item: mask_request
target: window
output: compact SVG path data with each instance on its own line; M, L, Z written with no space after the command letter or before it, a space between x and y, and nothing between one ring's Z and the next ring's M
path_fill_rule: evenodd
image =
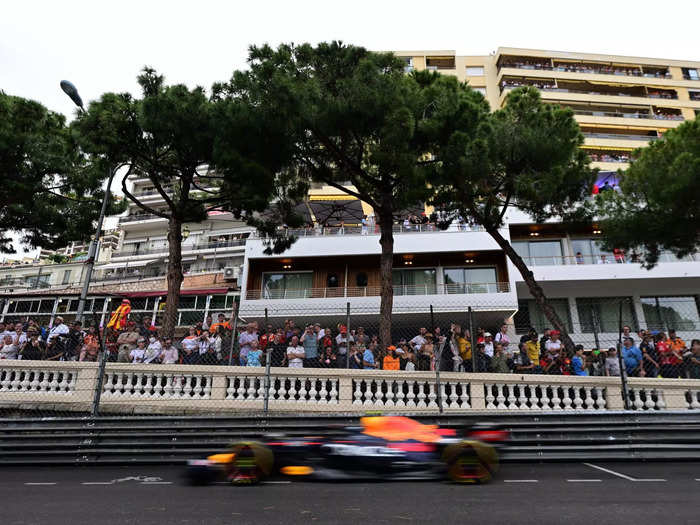
M330 288L335 288L339 286L339 280L337 274L329 274L327 277L327 287Z
M366 287L368 284L368 277L366 273L362 272L361 272L357 274L356 279L356 286L359 287Z
M409 269L393 270L392 276L394 291L394 295L415 295L436 294L436 270L432 269Z
M486 96L486 88L484 87L474 87L473 90L478 92L485 96Z
M637 323L631 298L625 297L606 297L604 298L577 298L576 300L581 332L586 333L598 332L617 333L619 329L620 322L619 318L620 304L622 300L622 325L629 325L633 330L637 331Z
M606 262L614 262L613 254L602 249L600 246L598 241L594 239L575 239L571 241L572 243L572 248L574 256L580 252L583 257L583 264L600 264ZM600 256L605 256L604 258Z
M518 311L514 318L516 333L527 333L530 327L534 327L537 332L541 334L545 328L550 328L551 324L539 307L534 299L529 300L522 300L518 302ZM569 331L572 331L572 326L570 312L567 298L561 299L548 299L548 302L552 307L559 317L567 326Z
M498 293L497 274L495 267L485 267L483 268L449 268L444 270L444 280L446 293L456 294L479 293Z
M484 76L484 68L480 66L470 66L466 68L466 75L469 76Z
M512 245L514 249L525 261L527 265L532 266L559 265L563 264L562 247L560 239L553 241L535 241L537 242L521 241L513 242Z
M67 284L70 282L71 272L73 271L69 270L65 270L63 275L62 284Z
M685 79L694 80L700 80L700 74L698 70L699 69L689 68L682 68L683 75Z
M700 330L700 318L698 312L698 306L696 297L690 296L683 297L642 297L641 301L648 329L653 330L662 330L675 329L681 331L693 331Z
M312 272L289 272L291 273L268 274L264 274L263 279L263 297L267 299L298 298L309 297L311 293L313 276Z

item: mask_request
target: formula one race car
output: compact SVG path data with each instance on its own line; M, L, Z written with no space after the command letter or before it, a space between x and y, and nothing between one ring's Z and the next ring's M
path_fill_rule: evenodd
M361 418L361 427L345 427L342 432L336 435L270 439L265 441L235 442L228 453L213 455L204 460L192 460L188 461L187 480L193 484L201 485L219 481L227 481L235 485L248 485L257 483L271 476L280 475L311 479L338 480L396 480L445 479L460 483L486 483L498 470L498 447L506 441L508 433L496 428L477 425L458 434L457 430L424 424L407 417L395 416L375 416Z

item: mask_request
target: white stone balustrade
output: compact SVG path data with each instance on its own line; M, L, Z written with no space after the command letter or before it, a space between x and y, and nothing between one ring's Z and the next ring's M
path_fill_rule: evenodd
M439 387L432 372L365 371L361 370L271 368L268 405L271 412L362 413L378 411L384 413L437 413L440 402L444 413L512 412L519 411L611 411L624 409L620 379L615 377L584 377L539 375L442 373ZM260 412L264 404L266 389L265 369L261 367L240 367L124 364L110 363L106 366L100 409L103 413L233 413ZM97 383L97 363L23 361L2 361L0 365L0 408L89 411ZM631 410L644 411L700 410L700 380L629 378Z

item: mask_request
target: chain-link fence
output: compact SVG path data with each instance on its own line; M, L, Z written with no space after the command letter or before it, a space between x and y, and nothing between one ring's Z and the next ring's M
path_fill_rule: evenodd
M576 387L572 376L607 377L603 385L617 385L628 408L636 403L661 408L663 400L651 390L642 394L627 384L627 378L657 378L700 379L700 332L696 305L682 298L611 298L555 299L551 301L577 348L569 352L534 303L522 300L517 307L497 294L484 294L466 306L458 294L431 301L423 296L395 296L389 344L381 345L379 305L360 298L291 299L282 301L248 301L239 309L234 295L182 297L175 336L166 340L159 331L163 313L160 296L132 299L129 321L121 331L106 324L119 305L119 298L105 298L81 326L70 326L56 318L49 328L39 319L6 319L4 338L11 338L1 349L7 360L0 363L0 405L6 411L35 410L54 413L181 413L283 411L323 410L339 412L374 408L427 411L474 409L472 401L482 395L486 409L523 403L530 408L602 407L604 387ZM697 390L687 389L688 403L700 403ZM475 392L474 381L481 373L484 378Z

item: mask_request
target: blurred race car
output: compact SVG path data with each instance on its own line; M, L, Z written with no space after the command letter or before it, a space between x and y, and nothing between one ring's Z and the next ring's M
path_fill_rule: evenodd
M360 418L361 427L347 427L338 435L299 437L233 443L229 452L210 456L203 460L189 460L186 475L190 483L200 485L220 481L227 481L235 485L255 484L271 476L281 475L312 479L337 480L398 480L445 479L458 483L484 483L490 481L499 468L498 447L505 443L509 434L498 428L479 425L458 432L454 429L423 424L411 418L399 416L374 416Z

